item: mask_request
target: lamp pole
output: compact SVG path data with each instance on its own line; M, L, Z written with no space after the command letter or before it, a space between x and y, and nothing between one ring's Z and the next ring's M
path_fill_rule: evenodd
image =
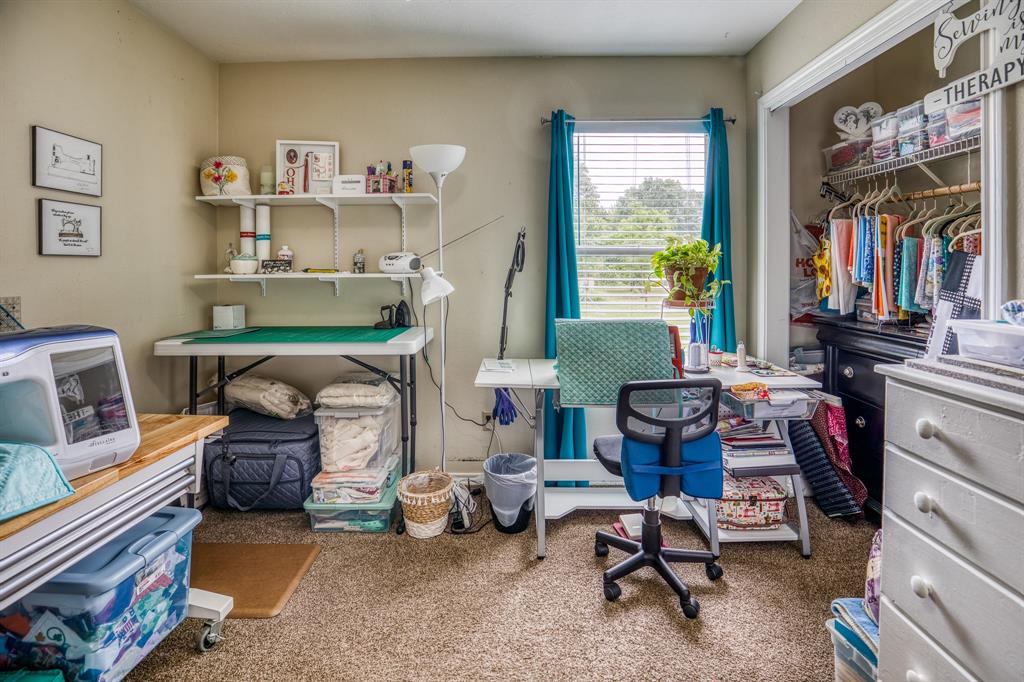
M440 405L441 453L441 470L447 472L446 432L446 331L447 309L447 296L439 300L440 308L440 318L439 351L440 362L439 381ZM438 262L438 268L440 276L445 277L443 257L443 193L442 189L447 173L436 171L430 173L435 182L438 194L437 201Z

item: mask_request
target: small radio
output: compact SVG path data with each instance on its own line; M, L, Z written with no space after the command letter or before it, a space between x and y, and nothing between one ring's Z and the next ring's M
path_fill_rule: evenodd
M399 274L414 273L419 271L421 267L421 259L417 254L410 252L394 252L382 256L379 261L379 268L382 273Z

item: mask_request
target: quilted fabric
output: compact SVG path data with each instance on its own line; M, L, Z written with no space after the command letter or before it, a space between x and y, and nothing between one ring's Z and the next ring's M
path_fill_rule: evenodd
M856 515L861 513L861 506L832 465L815 431L807 421L788 421L789 434L795 457L805 478L812 488L816 502L827 515L832 517Z
M560 319L555 321L557 352L557 365L560 388L560 404L567 406L598 405L611 405L616 403L620 386L629 381L664 379L673 379L672 350L667 324L663 320L649 319L627 320L576 320ZM665 402L675 402L669 393Z

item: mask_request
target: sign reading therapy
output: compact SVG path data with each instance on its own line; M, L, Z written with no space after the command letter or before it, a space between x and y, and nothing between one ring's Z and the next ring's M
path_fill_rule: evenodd
M1024 79L1024 0L991 0L977 11L962 19L949 12L940 12L935 19L933 48L934 64L941 77L945 77L947 69L953 61L958 50L967 40L990 30L998 48L997 56L988 67L957 80L925 96L925 110L928 114L965 101L971 100Z

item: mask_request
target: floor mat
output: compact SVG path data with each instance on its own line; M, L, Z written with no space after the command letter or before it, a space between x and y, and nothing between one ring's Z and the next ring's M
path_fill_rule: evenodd
M320 552L320 546L305 544L290 544L194 543L193 549L190 586L234 597L234 607L228 618L254 619L275 617L280 613Z

